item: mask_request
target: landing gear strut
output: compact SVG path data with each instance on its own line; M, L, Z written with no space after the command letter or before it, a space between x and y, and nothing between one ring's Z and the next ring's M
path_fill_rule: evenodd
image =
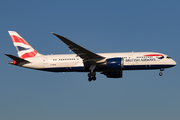
M96 78L96 72L95 74L94 70L96 67L96 65L91 65L89 69L92 71L89 73L88 74L88 80L90 83L93 79L95 82Z
M164 68L161 68L160 71L159 76L162 76L163 75L162 71L164 71Z

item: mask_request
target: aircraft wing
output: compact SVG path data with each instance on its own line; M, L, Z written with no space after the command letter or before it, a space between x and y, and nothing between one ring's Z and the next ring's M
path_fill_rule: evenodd
M66 38L62 36L58 35L54 33L51 34L54 34L56 36L66 44L73 52L77 54L77 56L81 57L84 61L85 62L91 62L95 61L93 62L104 59L106 57L101 56L86 49L73 42Z

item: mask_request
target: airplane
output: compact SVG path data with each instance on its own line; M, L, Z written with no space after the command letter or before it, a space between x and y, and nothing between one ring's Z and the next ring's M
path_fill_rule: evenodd
M17 51L17 53L19 57L9 54L4 54L7 56L13 60L13 61L9 62L9 64L27 68L45 71L56 72L88 72L88 81L91 82L92 80L96 81L96 72L100 72L102 74L106 75L107 78L121 78L124 70L147 70L158 69L160 70L159 75L162 76L162 72L165 68L169 68L177 65L176 64L176 63L172 58L165 54L154 52L135 52L113 53L95 53L90 51L86 49L66 38L57 34L53 33L51 33L57 37L68 46L70 50L74 52L76 54L70 54L48 55L43 55L38 52L15 31L8 31L15 47Z

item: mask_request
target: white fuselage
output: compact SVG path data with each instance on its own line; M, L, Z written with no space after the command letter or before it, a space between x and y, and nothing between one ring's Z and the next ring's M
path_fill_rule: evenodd
M124 68L120 70L131 70L150 69L158 69L171 67L176 65L176 62L168 56L164 54L160 53L150 52L127 52L123 53L97 53L97 54L105 57L105 59L114 58L123 58L124 63L123 67ZM63 54L59 55L46 55L29 58L25 59L31 62L28 64L19 64L19 66L35 69L48 71L57 72L68 72L72 71L81 72L86 72L90 70L85 68L84 67L83 60L75 54ZM96 71L103 71L100 69L96 68L95 72ZM150 56L145 56L145 55L149 55ZM161 55L162 56L157 56L157 55Z
M12 59L14 60L8 63L23 67L39 70L54 72L89 72L88 75L88 81L96 80L96 72L100 72L105 75L109 78L121 78L123 74L123 70L139 70L156 69L160 69L160 71L159 75L162 76L162 71L166 68L172 67L176 65L176 62L168 56L164 54L160 53L152 52L137 52L115 53L94 53L88 50L66 38L60 35L53 33L51 33L57 37L68 46L70 50L74 52L76 54L72 54L50 55L43 55L39 53L26 41L15 31L8 31L12 40L13 43L17 51L19 57L9 54L4 54L7 56Z

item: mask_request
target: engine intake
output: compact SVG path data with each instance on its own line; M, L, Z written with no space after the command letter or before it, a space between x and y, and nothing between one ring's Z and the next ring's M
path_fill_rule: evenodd
M107 68L112 69L123 69L124 63L124 59L122 58L111 58L106 60L106 64Z

